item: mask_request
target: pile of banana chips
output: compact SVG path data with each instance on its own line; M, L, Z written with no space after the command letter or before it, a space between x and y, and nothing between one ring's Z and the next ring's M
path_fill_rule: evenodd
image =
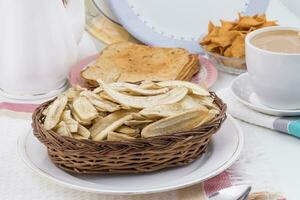
M98 79L98 87L93 90L89 90L78 86L73 87L59 96L43 111L44 119L43 125L46 130L52 130L62 136L71 137L77 139L87 139L97 141L116 141L133 140L139 138L146 138L174 133L182 131L187 131L200 126L209 122L217 116L221 110L214 104L214 100L208 91L198 85L189 82L174 80L157 82L147 81L143 81L137 84L123 82L107 83Z

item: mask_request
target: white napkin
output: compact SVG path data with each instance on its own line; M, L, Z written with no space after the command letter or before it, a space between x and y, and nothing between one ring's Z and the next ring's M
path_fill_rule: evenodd
M263 114L249 108L238 101L235 98L232 94L230 88L226 88L217 92L218 96L227 104L228 108L227 112L234 117L241 120L255 125L260 126L271 129L286 133L300 138L300 117L280 117Z

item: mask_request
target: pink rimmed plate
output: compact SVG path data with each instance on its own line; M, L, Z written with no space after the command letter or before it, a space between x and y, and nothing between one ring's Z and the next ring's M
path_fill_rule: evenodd
M203 85L209 88L216 82L218 75L218 73L213 63L206 58L202 56L199 56L199 58L201 63L201 67L200 72L193 77L191 81L192 82L198 84ZM96 54L83 59L73 66L69 74L69 81L71 85L79 85L84 86L84 82L81 80L80 76L80 72L86 67L90 64L94 62L98 56L98 54Z
M216 82L218 74L216 69L214 65L206 58L202 56L198 56L201 62L201 68L200 72L193 77L191 81L195 83L203 85L209 88ZM29 102L18 100L13 101L10 99L0 96L0 109L4 109L13 111L18 112L25 112L29 113L33 112L36 107L45 100L38 100L33 102ZM84 84L80 78L80 74L81 70L87 66L95 61L98 55L97 53L97 55L93 55L81 60L78 62L72 67L68 77L71 84L72 85L76 85L78 84L84 86Z

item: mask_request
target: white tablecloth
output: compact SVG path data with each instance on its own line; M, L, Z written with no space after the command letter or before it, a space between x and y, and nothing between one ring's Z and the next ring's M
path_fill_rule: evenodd
M103 196L89 194L65 188L43 179L37 176L28 169L18 157L16 144L18 135L22 134L30 129L30 117L27 115L14 113L2 110L0 113L0 128L1 132L0 139L0 199L3 200L47 200L80 199L92 200L93 199L103 199ZM263 149L264 155L267 159L260 161L269 172L267 177L258 172L253 174L258 180L267 178L269 183L282 193L283 191L288 199L300 199L300 191L298 188L300 184L299 174L300 164L300 160L298 155L300 151L300 143L299 139L259 127L254 126L243 122L239 122L244 132L247 139L255 138L252 141L257 141ZM83 42L80 45L80 57L84 57L96 53L95 47L86 33L83 38ZM219 72L219 79L212 89L216 91L228 86L234 77L230 75ZM256 151L255 148L249 150L250 146L246 146L246 151ZM174 199L171 195L168 199ZM9 137L12 135L16 135L16 137Z

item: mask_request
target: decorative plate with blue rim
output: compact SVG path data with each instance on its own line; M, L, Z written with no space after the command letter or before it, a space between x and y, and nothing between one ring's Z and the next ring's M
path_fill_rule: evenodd
M111 9L118 20L131 34L141 41L149 45L168 47L182 47L196 53L201 53L202 51L198 44L199 37L207 31L207 26L209 21L217 22L221 19L228 20L232 20L236 18L238 12L248 14L264 13L268 6L269 0L238 0L240 1L232 0L164 0L110 0L109 3Z

